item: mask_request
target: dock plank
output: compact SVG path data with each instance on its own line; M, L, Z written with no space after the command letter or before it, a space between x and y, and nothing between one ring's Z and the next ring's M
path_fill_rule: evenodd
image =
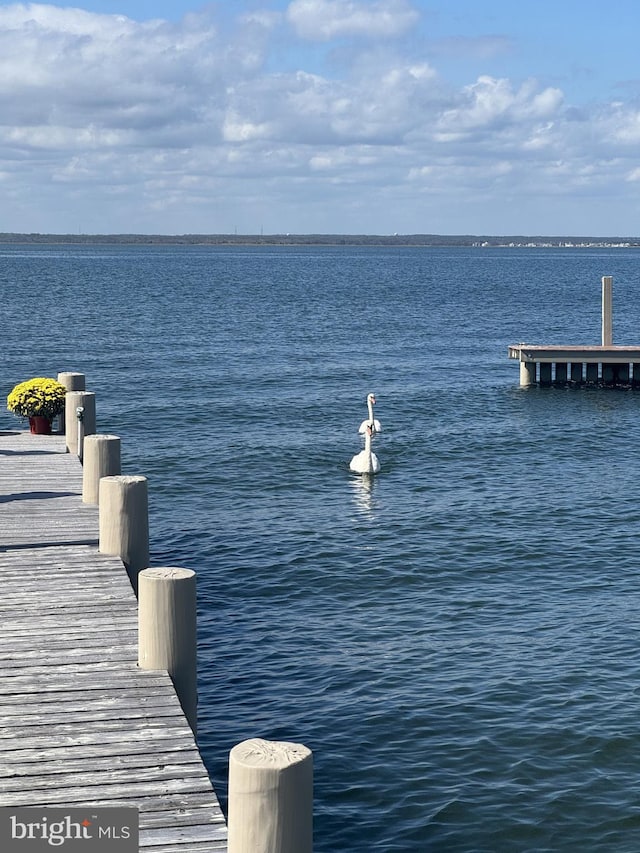
M81 502L82 470L76 456L67 453L62 436L33 436L26 432L0 432L0 576L3 580L0 619L0 804L22 806L138 806L140 818L140 849L148 853L200 853L227 850L227 829L220 806L167 672L140 670L137 665L137 603L122 561L98 552L98 510Z
M574 345L533 345L521 343L508 346L508 357L522 361L554 362L558 361L592 363L599 363L603 362L614 363L640 362L640 347L630 346Z

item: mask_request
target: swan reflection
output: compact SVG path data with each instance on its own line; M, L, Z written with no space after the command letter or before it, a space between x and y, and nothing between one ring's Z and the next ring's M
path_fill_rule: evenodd
M363 474L357 478L350 479L349 483L352 490L352 495L356 506L358 510L371 514L373 511L373 497L375 478L372 474Z

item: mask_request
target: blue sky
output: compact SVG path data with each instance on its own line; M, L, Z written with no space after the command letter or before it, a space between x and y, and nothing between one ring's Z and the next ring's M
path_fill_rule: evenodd
M634 0L539 0L534 6L496 0L249 0L206 3L165 0L85 0L75 5L0 2L0 231L96 233L403 233L640 236L640 61L637 57L640 5Z

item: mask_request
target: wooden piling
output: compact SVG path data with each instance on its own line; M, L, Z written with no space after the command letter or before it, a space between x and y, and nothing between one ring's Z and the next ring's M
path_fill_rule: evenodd
M138 574L138 626L139 666L144 669L162 669L168 672L172 680L183 710L194 734L197 728L197 640L196 617L196 575L192 570L174 567L145 568Z
M57 381L65 387L69 391L81 391L86 390L86 378L85 374L77 372L58 372Z
M82 432L84 436L96 433L96 412L95 393L87 391L71 391L66 393L65 402L65 438L68 452L73 453L82 458L82 447L78 446L78 441L80 428L77 410L82 407Z
M118 476L121 472L121 442L118 436L102 434L94 434L85 437L84 444L83 473L83 484L82 499L84 503L99 504L99 482L102 477L109 476Z
M99 552L119 556L125 565L134 590L138 591L138 573L149 566L148 488L146 476L103 476L99 482Z
M228 853L311 853L313 845L313 772L312 753L306 746L294 743L268 741L257 738L242 742L231 749L229 762Z
M520 361L520 386L526 387L536 384L536 366L535 362Z
M81 391L86 390L86 376L82 373L65 371L67 372L58 372L57 381L65 387L67 391ZM65 434L65 410L58 417L58 434Z

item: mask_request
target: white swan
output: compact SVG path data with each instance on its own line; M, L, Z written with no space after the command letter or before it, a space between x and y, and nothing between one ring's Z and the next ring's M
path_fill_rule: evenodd
M374 430L370 424L366 424L365 429L365 449L352 458L349 466L351 471L362 474L374 474L379 472L380 468L380 464L376 454L371 451L371 440Z
M381 432L382 430L380 420L374 419L373 408L376 402L375 396L373 393L369 393L367 397L367 403L369 416L368 419L363 420L359 428L359 434L366 434L366 426L371 425L374 433Z

